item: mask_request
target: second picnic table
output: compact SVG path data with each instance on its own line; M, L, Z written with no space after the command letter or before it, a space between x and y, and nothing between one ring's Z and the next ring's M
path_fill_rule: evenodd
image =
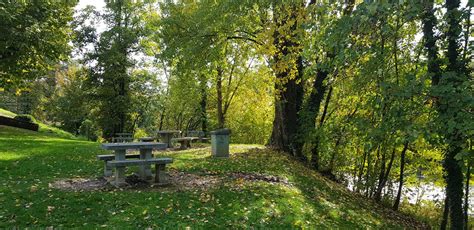
M173 147L172 143L172 139L175 134L179 134L182 132L178 130L160 130L162 131L157 131L157 133L160 137L160 140L165 143L167 144L167 148L171 148Z

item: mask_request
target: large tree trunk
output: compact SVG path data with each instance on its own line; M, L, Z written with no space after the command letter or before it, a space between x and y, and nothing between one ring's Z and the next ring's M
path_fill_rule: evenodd
M445 86L448 88L458 88L464 80L461 72L463 66L458 62L459 54L459 49L458 38L462 29L460 24L459 9L459 0L446 0L446 9L447 27L446 36L448 43L447 55L448 63L446 70L455 74L455 76L449 78L444 81L440 81L441 73L439 66L439 62L433 29L436 23L436 19L433 12L433 1L428 1L425 9L424 26L423 30L425 38L425 46L428 52L428 71L432 76L432 83L434 87L438 86ZM451 229L463 229L464 224L462 212L463 182L463 175L458 160L454 158L462 149L463 140L460 129L456 126L451 130L446 130L443 137L448 145L444 158L443 167L446 174L446 194L449 212L450 226ZM447 105L454 91L440 94L436 104L440 117L447 117L447 119L455 119L459 112L459 108L451 108Z
M298 42L298 34L296 31L299 25L296 19L298 17L296 8L300 6L293 4L291 5L291 9L280 9L287 7L287 4L280 3L282 5L276 5L274 11L274 20L277 28L288 28L286 32L280 33L280 29L276 29L273 35L273 44L277 51L273 58L273 64L276 77L275 89L276 93L275 98L275 116L273 124L272 134L269 143L271 147L290 153L293 153L295 149L294 143L298 129L298 113L302 104L303 94L303 86L301 83L301 73L298 72L299 67L291 65L286 59L289 58L295 60L295 63L299 62L301 48ZM284 14L289 10L290 14ZM284 66L283 71L280 67ZM290 26L286 23L292 23ZM287 36L289 34L292 36Z
M451 229L463 229L464 222L462 212L463 184L463 174L461 169L459 160L455 159L456 155L462 151L463 138L460 133L459 126L455 126L451 132L447 131L446 135L448 140L448 150L446 154L443 166L447 173L446 177L447 187L447 195L449 200L450 222ZM447 70L456 74L455 79L449 79L443 84L449 84L458 89L464 80L463 78L463 66L458 59L459 57L459 49L458 38L462 30L461 23L460 13L458 9L460 4L459 0L446 0L447 18L448 29L446 33L448 44L447 56L448 60ZM442 115L449 114L453 114L455 118L459 112L460 108L450 108L447 112L445 107L439 109ZM442 104L448 104L451 95L443 95L449 98L444 99ZM458 111L452 111L453 109Z
M446 152L445 160L443 165L446 172L446 183L447 185L446 192L449 202L449 209L450 225L451 229L463 229L463 212L462 208L463 190L463 174L459 165L459 161L455 157L462 149L457 146L451 146L447 153Z

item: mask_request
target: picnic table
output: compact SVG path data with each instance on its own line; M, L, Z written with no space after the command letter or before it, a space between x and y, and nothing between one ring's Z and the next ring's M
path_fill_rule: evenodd
M162 142L167 144L167 148L171 148L173 147L172 143L172 139L174 135L179 134L182 132L178 130L160 130L162 131L157 131L157 133L160 137L160 139Z
M142 137L138 139L142 142L152 142L156 139L158 138L150 137Z
M184 150L191 147L191 142L200 139L197 137L182 137L180 138L173 138L172 140L180 143L180 149L183 150Z
M115 137L112 138L112 142L133 142L134 138L133 140L133 133L117 133L116 132Z
M166 143L150 142L131 142L127 143L108 143L102 144L102 148L108 150L114 150L114 160L106 162L106 167L115 168L115 176L113 184L119 186L126 184L125 179L125 167L132 165L139 165L139 174L142 179L148 179L152 177L151 170L151 164L156 164L156 174L155 181L159 183L165 182L160 180L164 176L162 176L164 169L164 165L173 161L169 158L152 158L152 149L166 149ZM139 160L126 160L126 150L138 149L140 153Z

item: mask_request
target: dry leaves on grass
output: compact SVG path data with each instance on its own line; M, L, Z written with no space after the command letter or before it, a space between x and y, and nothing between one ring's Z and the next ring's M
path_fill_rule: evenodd
M52 188L69 191L89 191L102 189L107 186L108 181L103 178L90 179L82 178L75 178L71 179L67 179L59 180L55 182L51 183L49 183L49 187Z

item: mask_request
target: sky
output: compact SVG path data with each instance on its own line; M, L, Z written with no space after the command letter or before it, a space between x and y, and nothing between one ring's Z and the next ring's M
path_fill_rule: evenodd
M82 9L83 8L88 5L92 5L96 7L97 9L101 9L105 7L105 2L102 0L80 0L77 6L76 5L76 10Z

